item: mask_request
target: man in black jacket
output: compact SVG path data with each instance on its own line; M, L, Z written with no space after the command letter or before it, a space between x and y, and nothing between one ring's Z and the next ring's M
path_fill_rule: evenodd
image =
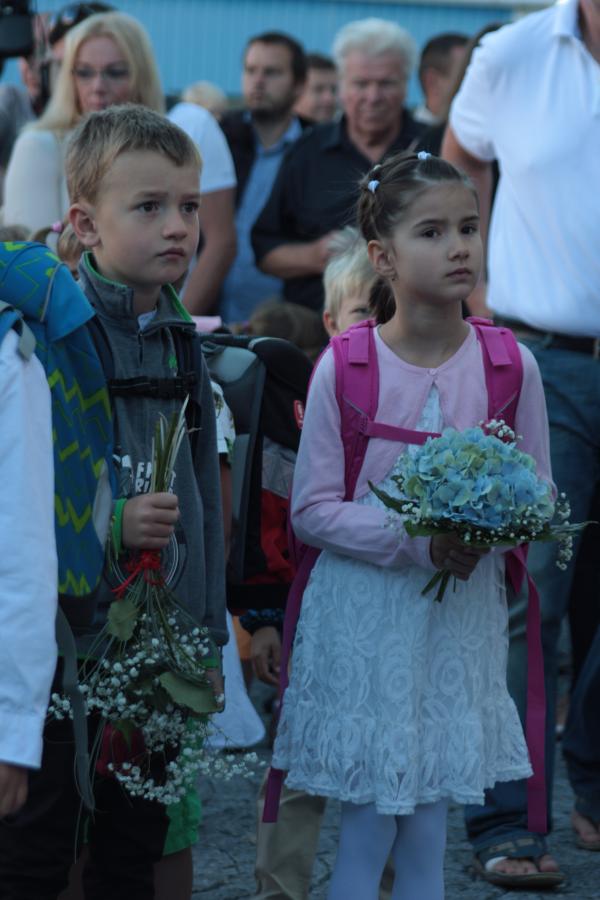
M246 321L260 301L281 293L281 280L261 273L256 267L250 241L250 232L269 194L285 152L300 135L304 124L293 114L293 107L303 87L306 76L306 59L302 47L292 38L282 33L269 32L251 39L245 49L242 88L246 109L226 115L221 123L233 156L237 176L236 223L238 238L237 255L223 286L220 312L225 321Z
M416 48L410 35L396 24L380 19L370 18L349 23L340 30L334 42L333 54L340 74L340 96L343 115L340 121L315 126L303 136L286 156L273 187L272 193L253 230L252 240L258 264L264 272L284 279L284 299L321 311L323 301L322 275L330 254L329 245L333 232L354 221L359 179L374 165L387 156L418 145L425 128L414 121L407 109L403 107L408 79L415 61Z

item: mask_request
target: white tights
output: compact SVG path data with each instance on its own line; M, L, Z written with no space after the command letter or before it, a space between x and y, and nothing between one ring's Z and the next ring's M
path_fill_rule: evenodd
M417 806L413 815L399 816L377 814L374 804L358 805L346 802L342 803L341 825L338 851L328 893L328 900L378 900L380 882L386 861L391 853L396 872L391 900L444 900L443 866L446 838L447 800L441 800L435 803Z

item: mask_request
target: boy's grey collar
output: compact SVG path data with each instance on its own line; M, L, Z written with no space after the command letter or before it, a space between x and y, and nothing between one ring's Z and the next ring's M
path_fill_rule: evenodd
M96 310L104 317L116 320L122 328L139 331L138 319L133 307L133 289L126 285L107 279L98 272L93 255L89 250L81 256L78 268L82 289ZM165 324L182 326L194 329L194 323L181 306L174 290L168 284L161 289L158 304L157 314L145 331L150 331Z

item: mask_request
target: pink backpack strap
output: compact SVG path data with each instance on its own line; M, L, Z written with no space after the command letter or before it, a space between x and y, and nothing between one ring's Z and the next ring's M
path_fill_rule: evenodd
M520 351L513 333L507 328L495 326L491 320L475 317L467 319L474 328L481 346L488 396L488 418L503 419L513 430L523 377L523 365Z
M363 420L374 418L377 409L379 394L379 370L373 332L376 323L372 320L365 320L332 339L331 344L335 362L336 396L341 418L341 437L344 451L345 473L345 500L352 499L365 456L369 438L364 432Z

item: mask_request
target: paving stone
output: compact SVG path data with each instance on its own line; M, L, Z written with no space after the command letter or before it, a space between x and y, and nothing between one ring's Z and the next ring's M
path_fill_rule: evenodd
M262 774L258 773L251 779L238 779L227 782L201 782L199 788L203 803L204 817L199 841L194 850L195 873L193 899L200 900L249 900L255 891L253 874L255 851L256 797ZM465 837L461 807L452 807L450 811L446 865L446 900L543 900L569 898L573 900L600 900L600 854L578 849L573 839L569 819L572 802L572 795L559 752L557 759L554 808L555 828L549 839L550 851L555 854L569 879L564 886L552 892L510 892L486 884L474 877L471 868L471 850ZM339 808L335 802L330 802L325 813L314 869L310 900L325 900L328 882L336 851ZM265 747L259 749L260 756L266 762L270 755ZM259 690L257 706L263 701Z

